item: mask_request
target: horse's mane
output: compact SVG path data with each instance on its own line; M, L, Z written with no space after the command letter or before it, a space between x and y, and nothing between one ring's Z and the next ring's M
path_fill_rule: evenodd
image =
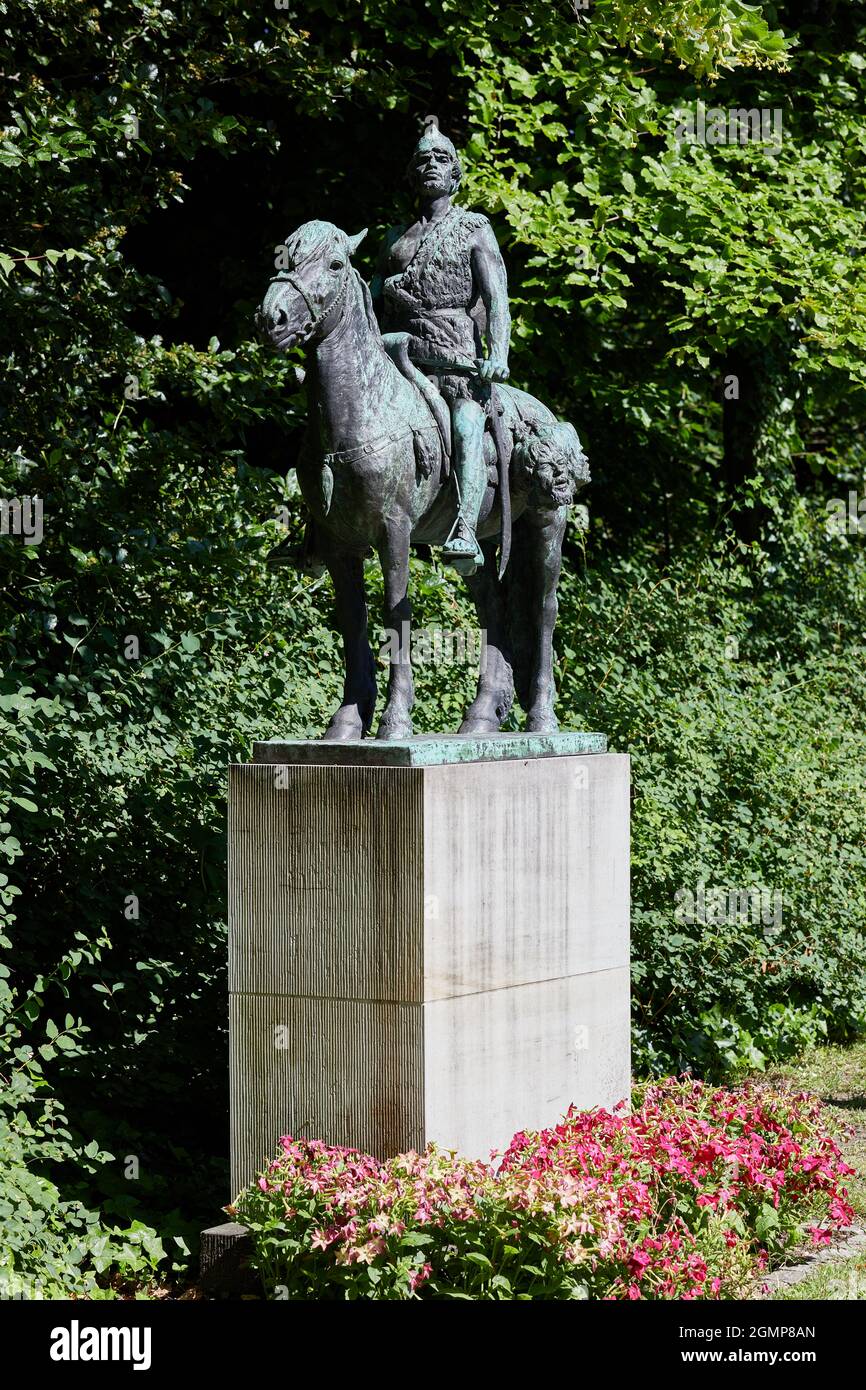
M380 327L375 315L371 291L366 281L355 271L356 278L360 284L366 317L371 331L377 339L381 337L381 332Z
M346 234L331 222L315 219L303 224L284 241L292 267L296 268L315 256L325 244L333 238L335 234L347 241Z

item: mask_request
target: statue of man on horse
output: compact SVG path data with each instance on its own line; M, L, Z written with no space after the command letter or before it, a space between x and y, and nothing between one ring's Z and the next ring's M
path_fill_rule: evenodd
M555 731L552 635L556 617L556 593L568 507L590 476L576 431L532 396L507 384L510 323L504 262L488 219L452 204L461 169L454 147L430 117L409 165L421 208L418 220L387 235L371 290L350 263L365 233L350 236L328 221L306 222L288 237L257 317L258 328L277 351L305 348L308 425L296 472L309 513L305 550L332 574L345 663L343 697L323 737L332 740L360 739L371 729L377 696L375 665L369 643L363 560L374 549L383 566L386 627L392 635L388 690L376 737L390 739L411 737L414 693L410 655L409 555L412 544L440 546L445 560L466 576L487 642L476 693L459 731L476 735L497 733L518 695L529 732Z
M387 236L372 285L374 307L384 330L396 330L408 334L407 352L411 361L433 379L450 408L453 446L452 460L459 498L455 522L442 550L442 557L467 576L485 562L475 531L487 484L484 444L485 419L493 406L491 384L507 380L511 325L505 266L489 219L452 203L463 173L454 144L439 130L436 117L430 116L410 162L409 173L419 202L420 216L411 225L392 227Z

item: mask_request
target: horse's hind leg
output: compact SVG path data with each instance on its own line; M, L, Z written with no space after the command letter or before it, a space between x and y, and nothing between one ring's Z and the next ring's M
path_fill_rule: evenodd
M513 639L517 693L526 715L527 732L554 732L559 728L554 708L555 698L552 639L557 615L557 591L567 510L561 507L526 511L514 528L514 547L509 567L510 593L508 617Z
M374 714L377 693L374 662L369 643L367 610L362 557L341 550L328 539L324 547L326 562L334 584L337 622L343 643L345 670L344 688L342 702L332 717L323 738L332 741L360 738L369 730Z
M481 542L485 563L467 582L476 607L482 637L480 669L476 696L466 710L460 729L460 733L481 734L498 732L513 703L514 686L505 610L505 593L503 585L496 577L496 543L493 539Z
M414 687L411 663L411 607L408 595L410 539L410 522L406 515L387 523L385 537L379 549L384 581L384 611L385 625L390 647L390 663L387 700L377 732L377 739L409 738L413 732L411 712L414 701Z

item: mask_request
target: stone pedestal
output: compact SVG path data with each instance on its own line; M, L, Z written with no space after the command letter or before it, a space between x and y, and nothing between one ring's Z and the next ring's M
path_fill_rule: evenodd
M568 1106L610 1106L629 1096L629 759L605 752L601 735L567 734L419 738L400 743L329 744L280 740L255 745L253 763L230 769L229 869L230 937L231 1162L233 1195L275 1154L281 1134L305 1135L387 1156L434 1141L477 1158L505 1145L516 1130L554 1123Z

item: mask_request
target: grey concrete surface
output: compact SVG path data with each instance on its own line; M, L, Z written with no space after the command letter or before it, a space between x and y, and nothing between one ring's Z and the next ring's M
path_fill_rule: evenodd
M259 762L230 769L229 873L232 1196L275 1152L280 1134L304 1134L385 1156L434 1141L477 1158L505 1145L515 1130L554 1123L569 1104L610 1106L629 1095L629 761L624 755L595 753L415 766L342 766Z

